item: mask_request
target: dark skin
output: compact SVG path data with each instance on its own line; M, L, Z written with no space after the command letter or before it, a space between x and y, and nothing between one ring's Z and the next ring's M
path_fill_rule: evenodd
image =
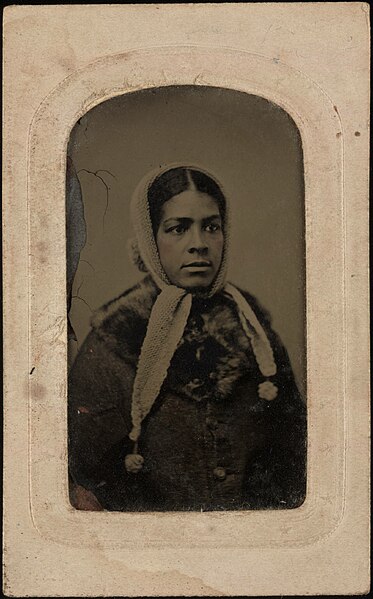
M156 238L160 260L166 274L171 283L185 289L198 288L206 288L212 283L219 269L222 257L224 241L221 219L216 201L207 194L194 190L187 190L173 197L163 205L162 216Z

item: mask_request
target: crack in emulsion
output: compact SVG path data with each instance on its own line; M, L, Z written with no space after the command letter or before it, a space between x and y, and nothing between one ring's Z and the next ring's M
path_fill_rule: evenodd
M97 178L101 182L105 189L105 207L102 218L102 222L103 232L105 232L105 220L109 207L109 192L112 190L109 184L105 179L104 174L108 175L115 180L118 180L113 173L106 169L91 170L86 168L83 168L76 172L74 168L76 178L79 180L78 174L84 172ZM80 295L81 289L84 284L85 279L83 278L77 288L75 293L71 295L71 300L78 300L84 303L90 311L93 314L93 309L85 298ZM70 320L71 308L71 303L68 311L69 335L72 339L76 339L76 335L72 324ZM86 263L95 273L95 268L88 260L79 258L79 263ZM76 265L74 274L72 279L74 281L78 265ZM79 124L82 125L81 120L78 120ZM86 135L87 126L84 131ZM81 195L81 202L82 200L82 193Z
M84 259L80 259L80 263L81 262L85 263L89 265L94 272L95 270L95 268L93 266L88 260Z
M106 193L105 206L103 217L103 230L105 230L105 219L109 206L109 192L111 188L106 182L104 178L97 173L107 173L116 180L116 177L109 171L105 169L97 169L96 171L92 171L88 169L82 168L77 173L78 176L80 172L85 172L92 175L96 177L101 181L105 188Z
M79 295L82 285L83 287L84 282L84 278L83 278L77 289L76 294Z
M78 286L75 294L73 296L72 294L72 299L77 299L81 301L90 309L91 313L93 313L93 310L87 301L80 295L80 291L85 281L84 278L83 278Z
M85 299L78 295L72 295L72 299L77 299L81 301L88 307L91 312L92 313L93 313L93 309L91 307Z

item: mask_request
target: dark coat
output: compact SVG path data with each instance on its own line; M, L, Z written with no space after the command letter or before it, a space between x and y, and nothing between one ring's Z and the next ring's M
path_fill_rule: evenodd
M158 292L150 278L146 277L143 281L106 306L99 312L72 368L69 383L69 463L72 480L93 492L106 510L202 510L292 508L301 505L305 496L306 413L296 386L286 350L270 326L269 317L251 295L243 292L269 337L278 371L271 379L279 389L278 396L271 401L259 398L258 385L265 380L259 370L249 342L241 327L234 303L221 293L207 300L194 298L187 325L158 398L142 426L138 452L144 457L144 466L140 473L126 473L124 457L134 449L128 435L131 429L131 396L136 367L151 309Z

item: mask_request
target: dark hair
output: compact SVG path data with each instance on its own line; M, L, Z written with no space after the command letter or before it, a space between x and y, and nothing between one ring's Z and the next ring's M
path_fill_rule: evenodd
M169 169L156 178L148 189L148 202L153 228L154 235L156 235L161 221L163 204L175 196L190 189L192 183L199 192L207 194L217 202L223 225L225 221L225 207L226 203L225 198L219 186L211 177L204 173L195 169L180 167Z

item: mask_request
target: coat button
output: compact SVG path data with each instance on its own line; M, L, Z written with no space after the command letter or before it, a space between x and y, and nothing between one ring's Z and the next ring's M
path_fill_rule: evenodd
M225 468L221 467L218 467L213 470L213 472L214 478L218 480L224 480L226 477L226 472Z

